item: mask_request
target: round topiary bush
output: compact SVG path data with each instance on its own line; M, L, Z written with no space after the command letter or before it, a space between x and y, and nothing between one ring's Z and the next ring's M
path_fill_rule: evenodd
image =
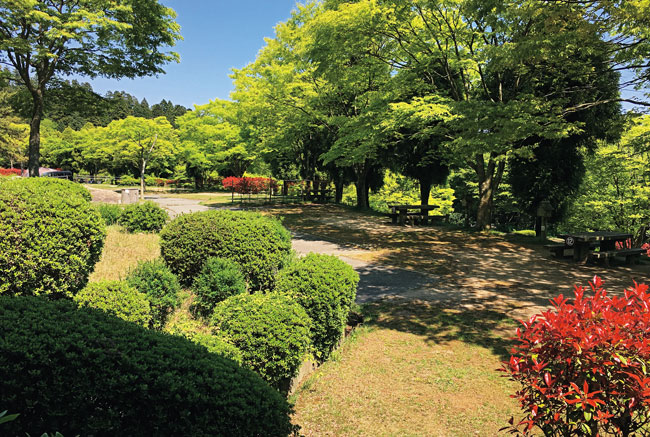
M250 289L254 290L273 289L275 273L284 265L291 251L291 238L289 232L275 219L264 217L257 213L236 211L220 210L195 213L180 216L167 225L161 233L161 252L165 261L178 276L182 283L189 286L201 270L208 257L218 257L230 259L238 263L241 267Z
M230 297L216 306L212 320L214 332L236 346L242 353L244 365L255 371L272 385L278 388L297 373L310 347L310 334L311 320L302 307L287 297L279 294L241 294Z
M313 321L312 330L312 338L318 359L324 360L329 356L332 350L338 343L343 333L351 306L355 299L359 277L352 267L334 256L317 254L312 253L294 262L279 273L277 280L276 291L289 296L300 304L307 312Z
M186 338L193 342L206 348L209 352L218 354L226 357L241 364L243 360L242 352L233 345L227 342L222 338L209 332L203 324L196 320L192 319L185 312L178 312L163 329L167 332L173 335L178 335Z
M0 294L36 295L47 294L57 297L72 296L86 285L89 276L100 257L106 233L104 221L92 205L74 189L80 186L70 182L35 178L17 178L0 180Z
M252 372L183 338L144 329L90 308L78 309L66 299L54 302L34 297L0 297L0 392L2 396L2 408L21 414L16 420L2 425L2 435L40 435L45 431L57 430L66 436L82 435L109 436L288 436L294 429L290 421L291 410L285 398Z
M129 285L145 295L151 306L152 322L151 327L155 329L162 329L170 313L180 304L179 293L181 288L177 278L169 269L161 259L155 259L157 260L141 262L133 269L128 273L126 281Z
M195 295L193 303L193 309L203 317L208 318L212 315L215 305L231 296L246 292L246 285L244 277L238 264L233 261L222 258L211 257L205 263L200 273L193 282L192 289Z
M151 201L142 202L131 204L125 207L120 216L119 222L129 233L142 232L158 232L162 229L169 217L166 211L162 209L159 205Z
M113 225L118 223L122 212L122 208L118 205L114 204L101 203L96 206L98 211L104 220L106 225Z
M64 179L60 179L47 177L42 177L38 178L29 178L33 181L31 183L42 188L51 190L64 192L67 194L71 193L79 196L89 202L92 200L90 192L82 185L78 183Z
M150 305L145 295L129 285L125 282L119 281L104 281L89 284L82 290L74 296L74 301L81 307L89 307L101 310L118 317L126 321L136 323L142 326L148 326L151 321L151 314Z

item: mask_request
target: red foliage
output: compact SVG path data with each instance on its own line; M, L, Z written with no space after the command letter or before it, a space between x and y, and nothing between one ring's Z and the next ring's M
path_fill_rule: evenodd
M6 169L0 168L0 176L15 176L13 175L20 176L21 174L21 170L19 169Z
M647 243L643 245L642 244L641 249L642 249L646 251L646 254L649 258L650 256L650 243Z
M628 239L624 241L616 241L615 244L616 250L631 249L632 247L632 240L630 239Z
M240 194L257 194L261 192L268 191L270 185L273 190L277 189L277 183L275 180L267 178L258 178L244 177L240 178L234 177L230 177L223 179L222 183L225 188Z
M522 387L513 397L518 399L526 417L517 424L511 419L511 427L503 428L514 434L530 435L536 427L546 435L594 436L604 433L620 436L627 436L650 423L650 368L645 367L650 363L650 296L647 285L634 283L633 289L624 291L624 297L610 297L603 288L600 278L596 277L590 285L594 295L584 296L588 288L576 286L572 303L561 295L552 301L553 309L534 316L517 329L518 346L514 347L509 362L505 362L502 370L513 380L521 383Z

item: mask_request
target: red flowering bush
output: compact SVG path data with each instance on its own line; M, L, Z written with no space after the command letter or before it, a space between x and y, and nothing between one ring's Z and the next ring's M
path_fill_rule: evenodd
M21 174L21 170L19 169L8 169L0 168L0 176L20 176Z
M650 243L646 243L640 247L642 249L647 252L646 253L647 256L650 257Z
M525 416L517 425L512 418L509 426L503 429L513 434L529 435L537 428L548 436L592 436L603 435L629 436L650 424L650 354L650 298L647 285L634 283L634 288L625 291L623 297L610 297L603 288L600 278L596 277L590 285L594 295L585 296L586 287L575 287L575 298L572 302L561 295L552 301L553 309L534 316L517 329L518 346L513 348L510 360L504 363L503 371L513 380L521 383L522 387L513 397L518 399Z
M277 189L277 183L274 179L255 177L244 177L240 178L234 177L230 177L223 179L222 183L225 188L240 194L256 194L268 190L270 186L273 190Z

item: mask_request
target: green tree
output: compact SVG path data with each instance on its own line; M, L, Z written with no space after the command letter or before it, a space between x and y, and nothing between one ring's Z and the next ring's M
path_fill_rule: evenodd
M650 116L647 115L630 120L622 139L618 142L602 142L594 154L586 159L586 177L570 208L569 213L562 227L568 230L604 230L634 232L636 236L636 242L639 246L647 238L646 233L650 228Z
M172 168L179 149L178 135L165 117L159 117L152 120L133 117L127 117L126 119L113 121L106 127L106 138L113 152L113 160L125 164L130 168L136 170L140 178L141 199L144 199L145 183L145 178L148 166L153 163L158 169L167 169Z
M79 74L92 77L101 76L114 78L125 77L136 77L163 73L161 66L167 62L180 60L176 53L160 50L174 45L180 37L179 27L175 20L175 12L154 0L63 0L56 2L37 0L12 0L0 2L0 62L15 69L32 96L32 110L30 128L28 168L32 176L38 176L40 156L40 124L43 117L47 85L56 74Z

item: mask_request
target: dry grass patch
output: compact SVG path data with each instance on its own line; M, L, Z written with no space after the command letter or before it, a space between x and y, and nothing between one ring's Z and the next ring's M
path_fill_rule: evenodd
M139 261L151 260L160 256L159 237L157 234L131 234L127 233L119 226L109 226L105 245L100 262L96 265L95 270L90 277L91 282L106 280L119 280L124 279L130 268L135 267Z
M296 410L294 421L302 427L301 432L307 436L449 436L495 436L511 416L517 414L517 405L509 396L516 387L496 371L506 354L509 336L514 325L505 314L489 311L463 311L448 309L417 301L411 302L389 301L365 307L369 320L347 341L334 360L327 363L303 384L296 396Z

